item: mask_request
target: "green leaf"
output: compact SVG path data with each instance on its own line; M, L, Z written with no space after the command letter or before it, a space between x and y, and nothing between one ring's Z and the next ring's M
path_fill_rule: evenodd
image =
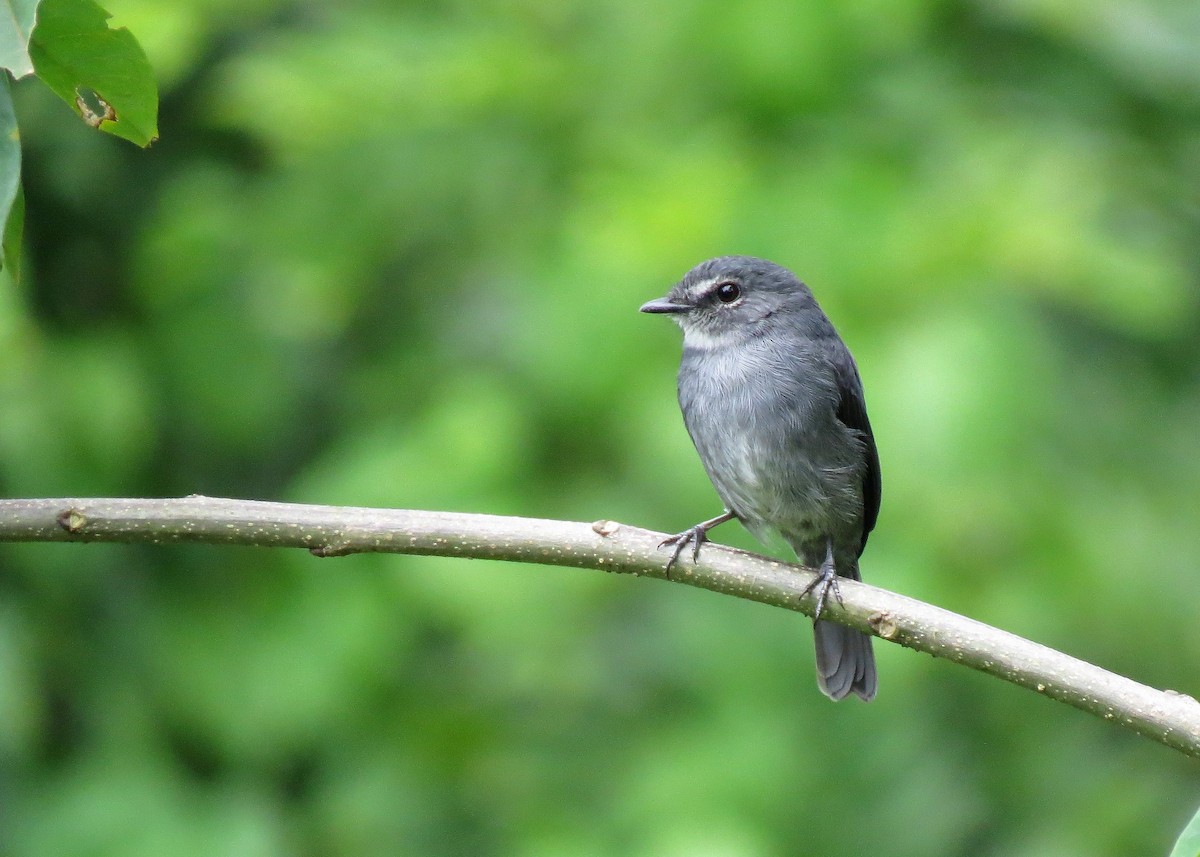
M30 52L37 75L57 94L71 105L87 124L146 147L157 137L157 88L149 62L133 35L126 28L110 29L106 23L110 15L91 0L42 0L30 44Z
M1198 857L1200 853L1200 810L1198 810L1181 834L1176 842L1174 847L1169 857Z
M17 275L23 218L23 199L19 196L21 161L20 141L8 78L0 71L0 223L4 224L3 239L0 243L0 266L9 268L11 276L15 280Z
M34 68L29 53L30 34L34 27L36 11L38 0L5 0L0 6L0 68L9 70L14 78L20 78L33 72Z
M12 280L19 281L25 207L22 186L18 183L14 200L8 214L3 231L2 240L3 267L7 269Z

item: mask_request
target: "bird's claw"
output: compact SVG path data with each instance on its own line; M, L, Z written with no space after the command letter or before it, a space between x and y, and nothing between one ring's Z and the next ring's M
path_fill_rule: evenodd
M819 569L815 578L802 590L801 597L815 595L816 603L813 616L814 621L819 619L827 600L828 594L832 594L840 606L845 607L838 582L838 576L831 557L827 557Z
M696 525L673 536L667 538L660 542L659 547L674 546L672 553L666 564L665 573L668 580L671 575L671 570L689 543L692 543L692 559L693 563L697 562L701 545L707 540L707 528L702 525Z
M697 563L701 546L707 539L707 533L712 528L735 518L736 514L727 508L722 514L697 524L683 531L660 542L659 548L670 545L675 547L666 565L665 572L666 579L670 579L670 573L672 568L689 543L692 543L692 557L693 563Z

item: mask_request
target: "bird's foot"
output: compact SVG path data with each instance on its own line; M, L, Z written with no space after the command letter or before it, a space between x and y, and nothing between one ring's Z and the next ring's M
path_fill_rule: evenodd
M828 597L831 593L840 606L844 606L832 553L832 547L830 546L814 580L807 585L801 593L801 597L811 595L815 596L816 602L813 617L814 621L820 618Z
M721 515L709 520L700 523L662 541L658 547L674 546L671 556L668 560L665 571L666 577L670 579L672 568L688 545L692 544L692 559L693 563L697 562L701 545L708 539L707 534L710 529L735 517L732 512L727 511Z
M707 529L700 525L696 525L660 542L659 547L674 546L672 553L667 562L665 572L668 579L670 579L671 571L680 556L690 543L692 547L692 556L693 564L697 561L701 545L707 540Z

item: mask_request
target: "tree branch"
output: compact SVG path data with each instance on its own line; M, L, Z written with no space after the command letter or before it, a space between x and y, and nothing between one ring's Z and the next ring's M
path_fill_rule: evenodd
M604 520L592 524L474 514L307 505L190 496L178 499L60 499L0 500L0 541L67 541L168 543L184 542L306 548L318 556L339 556L362 551L493 559L585 568L664 579L666 556L656 548L665 535ZM848 579L839 583L845 604L827 604L823 616L907 647L971 667L1124 726L1193 757L1200 757L1200 703L1187 695L1150 688L1044 646L922 602ZM813 599L800 595L813 576L808 569L709 543L694 566L686 557L674 569L671 580L812 615Z

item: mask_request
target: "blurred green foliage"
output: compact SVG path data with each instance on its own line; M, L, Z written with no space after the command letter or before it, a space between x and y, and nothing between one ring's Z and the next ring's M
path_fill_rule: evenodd
M26 248L21 284L0 287L0 490L7 496L215 495L629 521L673 532L718 510L672 399L678 332L635 311L703 257L733 252L769 256L807 279L858 356L884 465L883 513L863 561L866 579L1015 631L1154 685L1199 695L1200 425L1200 17L1173 2L1022 0L988 3L604 2L317 3L117 0L107 7L143 44L160 79L162 138L146 152L90 132L39 83L14 87L25 152ZM0 560L0 850L13 855L860 855L1164 855L1200 799L1194 760L994 680L881 643L879 700L833 706L814 687L808 625L797 615L681 587L578 571L416 557L313 558L302 552L190 547L4 545ZM733 524L719 538L754 547Z
M1200 811L1191 820L1184 829L1171 852L1170 857L1198 857L1200 853Z

